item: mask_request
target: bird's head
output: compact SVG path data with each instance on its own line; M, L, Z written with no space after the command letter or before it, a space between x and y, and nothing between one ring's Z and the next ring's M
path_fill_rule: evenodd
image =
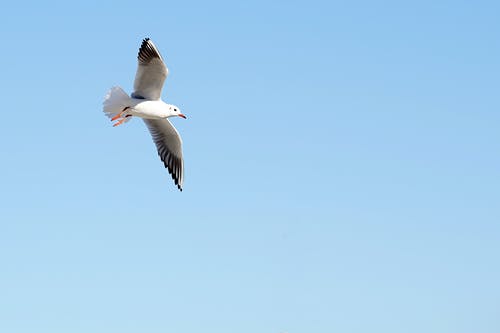
M186 119L186 117L185 115L181 113L180 109L176 106L174 105L168 104L168 112L166 117L173 117L177 116Z

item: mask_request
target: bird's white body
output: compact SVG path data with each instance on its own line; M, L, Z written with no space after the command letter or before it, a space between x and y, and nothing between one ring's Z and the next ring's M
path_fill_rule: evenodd
M132 98L128 96L125 91L119 87L112 87L105 98L103 111L111 118L120 113L124 119L128 116L136 116L145 119L164 119L169 117L178 116L180 113L179 109L175 106L164 102L160 99L156 100Z
M146 119L163 119L175 115L170 112L172 107L161 100L156 100L156 101L140 99L130 98L130 106L126 113Z

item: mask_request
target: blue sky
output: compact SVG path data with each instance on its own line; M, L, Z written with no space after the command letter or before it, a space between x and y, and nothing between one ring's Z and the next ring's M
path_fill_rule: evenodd
M0 25L2 74L0 84L2 95L0 190L0 331L14 333L147 332L206 333L391 332L487 333L500 331L500 280L499 129L500 26L498 2L429 1L407 2L394 1L188 2L147 1L147 8L135 2L107 3L88 1L84 4L63 2L35 3L12 2L4 6ZM102 98L113 84L132 90L138 48L143 37L152 37L171 69L162 97L181 108L189 118L173 120L184 140L186 179L183 193L178 192L158 158L144 124L136 119L115 129L102 112Z

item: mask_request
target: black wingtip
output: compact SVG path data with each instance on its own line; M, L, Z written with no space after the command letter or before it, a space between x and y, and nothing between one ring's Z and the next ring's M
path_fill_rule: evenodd
M138 55L137 56L140 63L145 64L149 63L153 58L157 58L162 59L162 58L159 52L156 48L152 41L148 38L144 38L139 49Z
M151 38L147 37L143 39L141 45L140 49L141 47L141 49L145 47L147 43L151 40L149 39Z

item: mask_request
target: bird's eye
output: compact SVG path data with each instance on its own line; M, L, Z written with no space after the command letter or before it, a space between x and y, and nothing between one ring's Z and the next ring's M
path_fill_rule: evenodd
M174 111L177 111L176 107L175 109L174 107Z

